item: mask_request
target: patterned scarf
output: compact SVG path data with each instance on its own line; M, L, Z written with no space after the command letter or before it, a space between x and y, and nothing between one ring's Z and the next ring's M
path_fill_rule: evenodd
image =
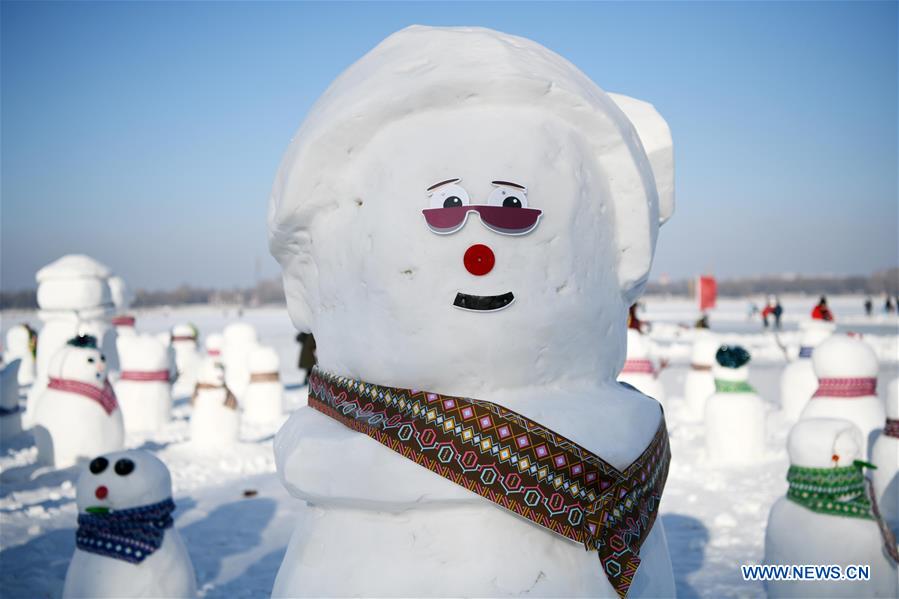
M627 359L621 371L621 374L649 374L654 375L656 374L654 366L651 360L645 359Z
M112 318L112 322L113 326L118 327L122 327L127 326L134 327L136 320L134 316L126 315L120 315Z
M788 499L814 512L831 515L874 520L879 527L885 551L893 561L899 563L895 537L881 516L872 483L864 476L863 467L874 467L862 461L855 461L852 466L827 468L810 468L791 465L786 476L789 486L787 493Z
M745 381L732 381L720 379L715 379L716 393L756 393L755 389Z
M713 370L711 365L704 365L693 363L691 363L690 368L695 371L700 371L704 372Z
M76 540L77 547L81 550L137 564L159 549L163 541L165 530L173 526L173 519L171 515L176 506L170 497L159 503L105 513L79 513Z
M597 550L602 569L621 598L627 593L640 562L639 551L656 518L671 456L664 419L643 454L621 472L593 453L524 416L487 401L370 384L324 372L315 366L309 377L309 406L353 429L367 435L410 460L512 512L569 539L583 543L587 550Z
M73 380L56 378L50 377L49 381L48 388L81 395L98 403L104 410L109 415L118 408L118 405L114 391L108 380L104 380L104 385L103 389L99 389L92 385L84 382Z
M159 381L164 382L170 382L170 372L167 370L161 370L157 371L122 371L121 373L120 380L124 380L140 382L155 382Z
M823 378L819 379L819 385L812 397L824 397L853 398L869 396L876 394L876 378L860 377L854 378Z
M251 373L249 383L277 382L280 380L278 372L268 372L266 373Z
M883 430L885 435L888 436L899 439L899 419L894 419L886 418L885 425Z

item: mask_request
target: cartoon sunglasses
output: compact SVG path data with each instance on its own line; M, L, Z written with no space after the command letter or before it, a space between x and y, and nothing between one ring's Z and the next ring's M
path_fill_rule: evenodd
M533 230L538 224L542 211L527 207L526 187L507 181L492 181L496 188L489 196L487 204L474 205L470 204L468 193L458 184L461 179L456 178L436 183L427 189L430 197L431 207L421 211L428 226L436 234L451 234L463 229L471 212L477 213L485 226L495 232L506 235L524 235Z

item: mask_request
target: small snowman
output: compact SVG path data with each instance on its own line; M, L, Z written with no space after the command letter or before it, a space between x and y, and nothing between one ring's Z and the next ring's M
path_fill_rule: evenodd
M664 406L665 402L665 390L658 377L659 373L651 357L652 351L649 339L641 332L632 328L627 328L627 350L625 363L618 377L619 381L629 384L644 394L653 398Z
M19 384L18 373L21 366L21 358L17 358L10 362L0 365L0 444L4 444L22 432L22 411L19 404Z
M709 397L715 393L715 380L712 370L716 363L715 356L721 344L713 333L702 331L697 336L692 344L690 370L686 373L684 393L687 416L691 419L699 420L703 418L706 402Z
M130 450L105 454L93 459L82 472L77 483L78 528L76 532L76 548L66 574L63 598L101 597L108 598L143 597L189 598L196 597L195 574L188 551L173 523L172 513L175 509L170 472L158 458L146 451Z
M872 440L872 432L883 427L886 416L883 403L877 395L876 387L879 365L877 357L870 345L858 337L846 335L833 335L817 347L812 358L815 373L818 379L818 388L801 412L801 418L840 418L848 420L858 426L865 440L865 447L869 447Z
M62 468L70 466L81 460L103 453L120 450L124 440L124 423L114 391L107 378L106 359L97 348L96 337L80 336L71 340L52 357L48 369L48 385L38 400L32 431L41 461Z
M3 360L8 364L17 359L20 360L17 377L19 386L28 386L33 383L35 376L35 362L37 335L35 331L25 324L20 324L12 327L7 331Z
M781 377L780 385L781 413L786 420L791 422L798 419L803 409L818 387L818 380L815 374L812 359L814 349L833 334L835 327L833 323L821 320L808 320L801 323L800 327L801 331L799 352L797 358L785 367Z
M222 364L222 349L224 345L224 336L220 333L211 333L205 339L204 348L207 356L211 358L217 363Z
M241 403L243 410L243 416L248 422L259 423L265 423L277 421L283 415L282 398L283 387L280 381L279 370L280 362L278 354L272 348L265 346L257 346L248 354L248 365L250 377L244 399Z
M874 442L871 452L871 462L877 467L872 473L872 479L879 507L885 520L893 530L899 530L899 464L899 397L899 379L895 379L889 384L886 399L886 419L884 427Z
M229 388L241 401L248 385L250 376L247 361L247 356L257 343L257 334L253 326L244 322L238 322L228 325L224 330L224 344L222 350L222 361L225 371L226 382Z
M118 337L119 356L122 369L119 379L114 384L115 393L121 408L126 431L157 431L171 420L172 396L170 378L170 353L155 337L148 335L134 335Z
M788 439L788 451L791 465L787 475L789 486L786 496L777 500L770 512L766 529L764 563L774 565L809 564L846 566L853 565L870 565L870 581L787 580L767 582L767 589L769 597L891 597L899 596L899 578L895 564L888 554L887 547L891 542L895 553L895 540L889 532L880 528L867 493L862 463L858 461L865 454L865 443L861 433L855 425L843 419L821 418L803 418L793 426Z
M239 441L240 417L237 400L226 385L223 368L207 358L202 361L198 373L198 380L192 399L191 430L191 441L194 446L203 450L217 450L234 446Z
M197 370L200 358L197 343L198 335L196 327L190 324L179 324L172 327L171 344L174 351L178 375L177 382L179 386L191 388L196 384Z
M765 453L765 432L766 408L762 399L748 382L750 353L742 347L724 345L719 348L715 356L716 363L713 369L716 390L706 402L704 415L707 453L710 460L718 463L735 464L747 464L757 462Z

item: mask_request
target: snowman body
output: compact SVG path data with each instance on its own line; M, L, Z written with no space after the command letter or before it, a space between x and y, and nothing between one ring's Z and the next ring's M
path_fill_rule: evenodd
M690 419L701 420L704 414L705 404L708 398L715 393L715 384L712 370L715 363L715 354L720 346L718 339L710 332L704 331L699 333L694 341L691 352L691 366L685 377L684 395L687 415Z
M191 442L194 447L204 451L227 449L236 445L239 439L240 427L240 413L232 398L229 402L229 391L225 384L225 378L222 369L207 359L201 365L198 378L198 385L192 401L191 426Z
M871 347L861 339L844 335L834 335L816 347L812 360L819 387L803 409L800 418L838 418L850 421L861 430L867 449L873 441L873 432L883 427L886 416L883 403L876 394L876 379L879 367L876 355ZM862 454L863 460L867 455L866 449Z
M193 326L188 324L179 324L172 329L171 345L174 351L174 356L178 374L177 385L191 389L196 383L200 357L197 347L197 333Z
M0 371L0 445L5 443L22 432L22 414L19 404L19 382L18 371L21 365L21 359L17 359L5 364Z
M589 449L619 469L640 457L665 418L657 401L615 381L625 359L625 318L648 273L658 224L672 209L670 135L651 105L604 93L569 63L533 42L484 29L410 27L390 37L341 76L311 112L281 164L269 212L270 247L282 265L290 315L298 329L314 332L320 370L359 381L484 400L513 410ZM274 440L279 475L291 494L307 502L274 583L273 596L618 596L593 552L501 507L310 407L295 410ZM644 543L628 597L672 596L675 591L662 523L657 519ZM653 122L655 135L634 130ZM606 152L591 144L609 139Z
M781 411L784 418L789 421L794 421L798 419L803 409L817 389L818 381L812 362L813 349L832 335L835 328L833 323L817 320L809 320L801 324L800 348L798 356L784 368L780 383Z
M148 335L119 336L118 342L122 372L114 385L126 431L156 431L162 428L171 420L172 394L170 380L170 359L168 350L155 337Z
M716 364L713 370L718 390L706 400L704 420L705 424L707 455L712 462L723 464L750 464L759 461L765 455L765 438L767 409L761 397L751 387L739 391L740 386L748 384L748 367L729 368Z
M165 530L161 545L140 562L136 563L79 548L75 550L66 575L63 598L97 597L112 598L141 597L191 598L197 595L195 576L189 553L178 531L172 526ZM129 509L159 502L172 496L170 474L163 463L148 452L133 450L103 455L92 462L79 477L77 502L80 514L89 508L102 507L113 511ZM115 469L128 459L134 467L127 475L120 475ZM106 460L106 466L95 474L91 469L99 470L99 459ZM98 493L104 495L100 500Z
M5 349L3 355L3 361L8 364L16 360L20 360L17 378L18 386L27 387L33 383L35 375L35 358L31 350L31 331L24 325L17 325L7 330Z
M899 576L895 566L883 552L883 541L877 523L873 520L814 511L786 497L781 497L772 506L766 526L764 563L774 565L812 564L848 566L870 565L870 581L770 581L766 582L768 597L847 597L896 597L899 592ZM788 443L791 464L808 468L827 468L852 466L854 460L864 457L865 446L859 429L844 419L802 419L791 430Z
M878 504L885 520L894 531L899 530L899 463L899 405L899 379L894 379L888 387L886 398L886 426L877 434L871 450L871 461L877 468L871 472L871 476L877 496Z
M280 361L278 355L271 347L257 346L248 354L248 367L250 374L250 378L242 405L243 411L243 417L247 422L260 423L274 422L283 415L283 388L280 380L279 371Z
M657 367L651 357L652 353L649 341L644 334L632 328L627 328L627 351L625 364L618 377L619 381L629 384L644 394L655 399L664 407L666 395L664 388L659 379Z
M237 398L241 401L249 383L250 373L247 359L249 354L257 344L257 337L255 329L250 324L243 322L238 322L228 325L223 331L223 344L221 356L225 372L225 380L228 387Z
M52 384L53 378L65 382L73 382L75 386L88 385L100 393L107 385L105 360L99 350L87 347L75 347L66 345L55 354L48 368L51 385L46 388L39 399L35 413L33 432L40 461L62 469L95 455L121 449L124 442L124 425L120 409L113 403L110 412L97 400L77 391L53 388Z

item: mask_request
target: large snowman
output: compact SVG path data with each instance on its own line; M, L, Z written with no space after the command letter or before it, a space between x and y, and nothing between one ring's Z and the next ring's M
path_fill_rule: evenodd
M292 494L309 502L291 540L272 592L276 596L672 596L675 590L664 532L656 517L669 457L663 413L656 401L615 381L624 361L626 312L641 292L649 274L659 225L673 210L673 157L669 128L650 104L604 92L568 61L532 41L484 29L413 27L393 34L341 75L312 109L285 156L275 182L269 212L270 248L281 264L293 324L316 335L319 364L310 377L310 407L295 411L274 442L279 475Z

